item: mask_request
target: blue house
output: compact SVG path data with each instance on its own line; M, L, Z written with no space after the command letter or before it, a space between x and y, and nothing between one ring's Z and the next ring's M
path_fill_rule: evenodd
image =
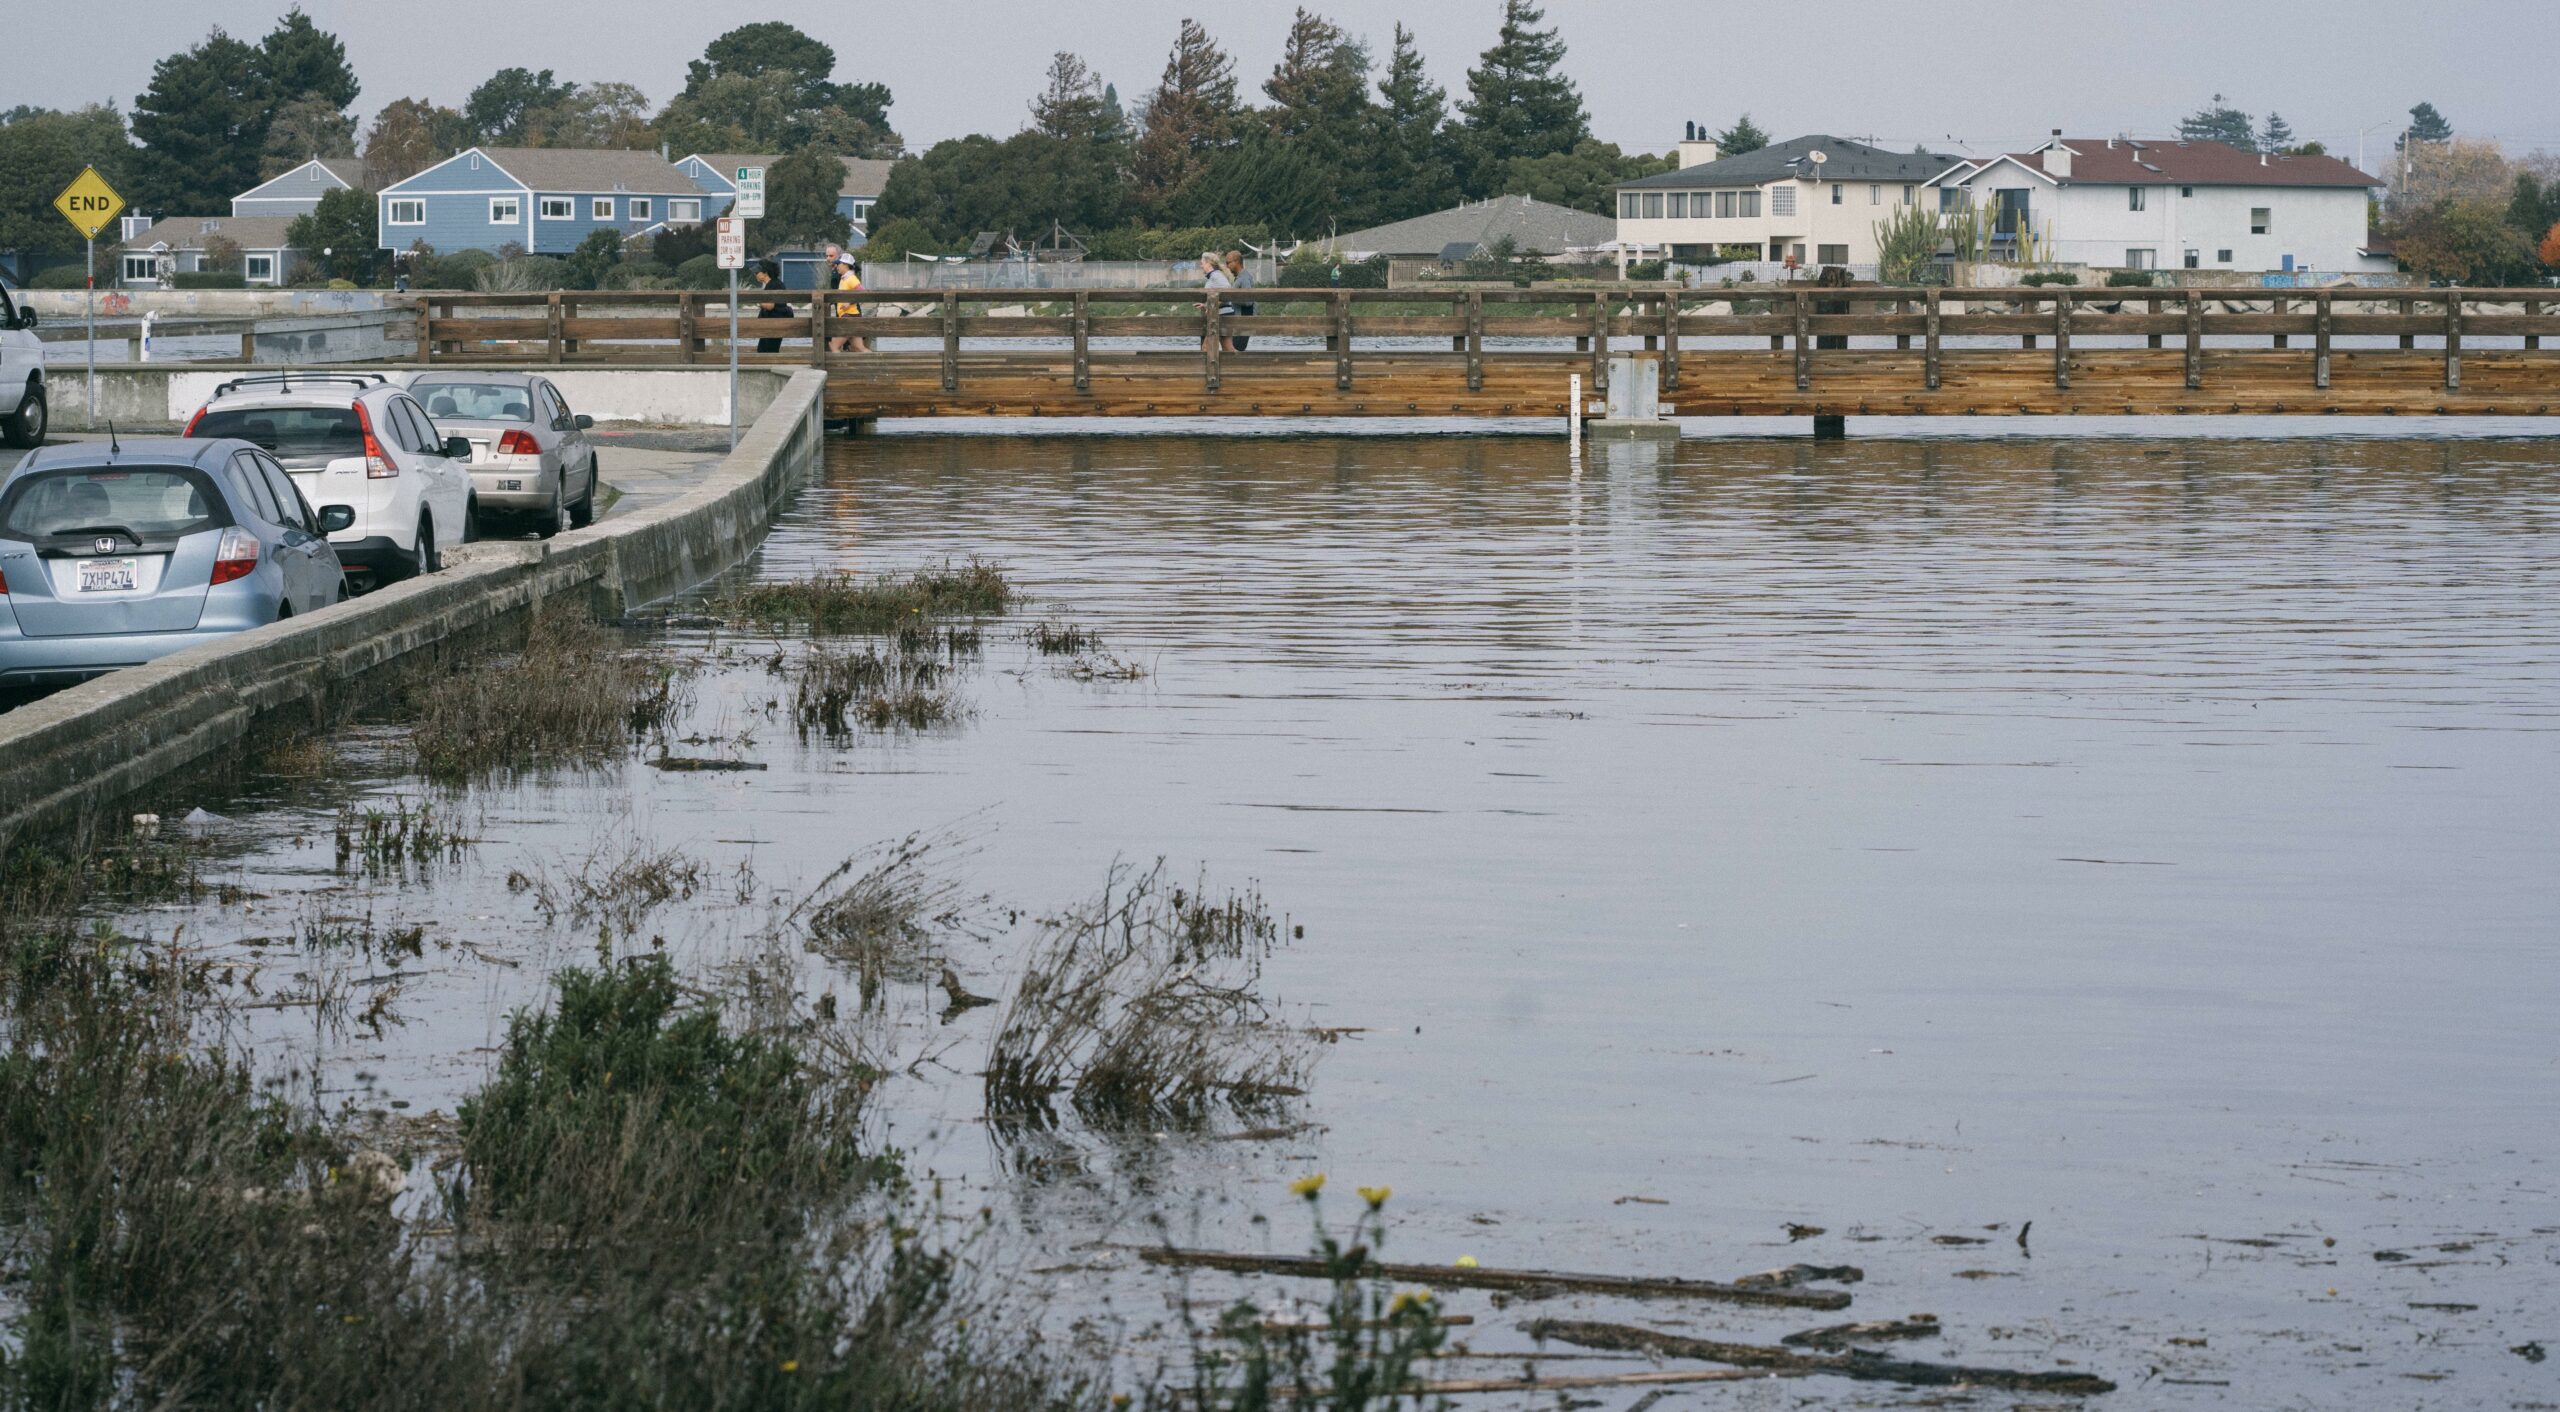
M735 173L742 167L770 168L782 159L773 154L696 153L679 160L675 166L695 183L704 200L701 218L710 219L726 213L736 196ZM845 174L835 208L852 225L848 248L858 248L865 242L870 213L894 164L890 161L842 157Z
M233 217L301 216L314 213L322 196L334 190L364 189L364 162L357 158L316 158L231 198Z
M474 248L495 253L511 247L533 254L565 256L595 230L610 229L628 238L654 226L700 218L702 189L654 151L474 147L378 192L379 248L404 252L422 243L443 254Z

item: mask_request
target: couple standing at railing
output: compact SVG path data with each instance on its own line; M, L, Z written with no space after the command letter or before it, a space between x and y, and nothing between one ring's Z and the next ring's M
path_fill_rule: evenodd
M841 246L830 242L825 247L820 290L834 290L839 296L862 290L858 262ZM759 294L780 294L784 288L779 265L769 257L759 262L751 277ZM789 318L794 312L790 304L776 297L760 304L757 318ZM827 339L828 351L869 351L867 341L856 336L838 336ZM831 312L836 317L857 317L861 311L859 301L838 297ZM777 353L783 350L781 338L760 338L756 346L759 353Z
M1233 297L1233 291L1255 288L1254 276L1246 267L1241 250L1230 249L1222 258L1214 252L1204 252L1199 259L1199 268L1207 291L1229 291L1227 298L1220 299L1218 311L1222 318L1250 316L1256 307L1252 302L1240 301ZM1249 343L1249 335L1239 334L1217 340L1218 347L1227 351L1243 351ZM1207 353L1212 340L1204 334L1201 348Z

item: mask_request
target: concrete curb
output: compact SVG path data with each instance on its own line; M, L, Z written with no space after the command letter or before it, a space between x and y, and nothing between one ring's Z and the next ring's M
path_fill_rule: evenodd
M87 823L103 805L241 739L262 717L287 708L324 709L330 693L422 650L567 594L584 609L612 616L693 587L740 561L761 542L775 513L820 454L826 374L796 369L734 450L695 487L664 505L540 542L472 544L451 551L445 571L93 680L0 716L0 840Z

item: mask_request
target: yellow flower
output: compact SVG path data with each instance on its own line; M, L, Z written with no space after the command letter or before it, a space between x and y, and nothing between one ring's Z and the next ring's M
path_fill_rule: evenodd
M1432 1295L1427 1291L1404 1291L1398 1293L1392 1301L1388 1313L1391 1318L1402 1314L1409 1309L1428 1309L1432 1302Z
M799 1365L797 1360L785 1360L780 1365L781 1372L792 1373L798 1371Z
M1471 1255L1461 1255L1454 1263L1457 1268L1477 1268L1479 1264L1478 1260Z
M1358 1193L1372 1210L1380 1209L1392 1194L1392 1188L1382 1185L1372 1187L1366 1186L1357 1188Z
M1326 1175L1320 1172L1302 1177L1291 1182L1290 1189L1293 1194L1312 1200L1316 1198L1326 1182Z

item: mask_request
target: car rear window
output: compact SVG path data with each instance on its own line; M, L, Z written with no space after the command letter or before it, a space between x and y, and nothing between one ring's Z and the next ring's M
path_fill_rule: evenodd
M232 517L207 478L192 468L114 467L32 472L14 481L0 497L0 535L29 542L76 532L130 531L143 539L161 539L230 524Z
M280 457L354 457L363 455L362 432L352 407L249 407L206 411L187 434L196 439L237 438L259 446Z
M532 421L531 391L527 386L495 383L435 382L412 385L411 391L432 418L487 421L492 420Z

